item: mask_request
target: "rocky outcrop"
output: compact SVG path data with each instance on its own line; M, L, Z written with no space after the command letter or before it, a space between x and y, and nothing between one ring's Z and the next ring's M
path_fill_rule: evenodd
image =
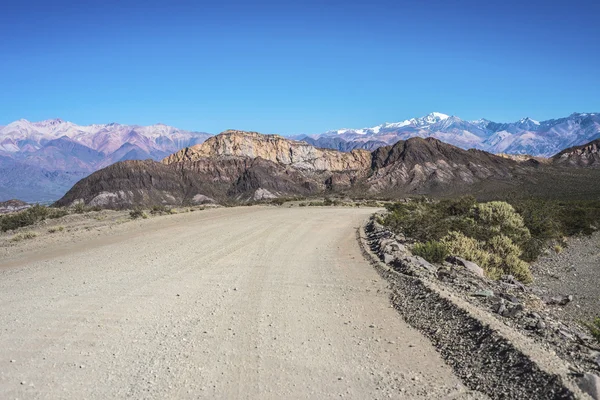
M594 167L596 168L600 167L600 139L596 139L596 140L581 146L572 147L564 150L552 157L552 162L556 165L576 167Z
M346 171L359 171L365 173L369 170L371 163L371 152L364 150L354 150L348 153L314 147L304 142L287 139L277 135L265 135L255 132L249 132L229 130L211 138L199 145L184 149L164 159L162 163L169 164L194 161L208 157L219 157L228 156L254 158L260 158L297 169L309 171L329 171L333 172Z
M474 184L487 179L510 179L514 174L518 164L511 160L499 157L483 151L475 150L464 150L432 138L412 138L406 141L400 141L393 146L381 147L373 152L373 173L366 181L371 192L379 192L402 191L406 193L415 192L429 192L457 185L461 186Z

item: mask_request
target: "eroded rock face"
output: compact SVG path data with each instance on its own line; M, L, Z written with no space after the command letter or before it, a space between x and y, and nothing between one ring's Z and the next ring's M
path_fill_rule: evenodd
M600 167L600 138L591 142L581 146L573 147L564 150L553 157L552 158L554 164L557 165L583 167Z
M263 135L259 133L230 130L211 138L202 144L184 149L166 158L162 162L167 165L180 162L196 161L202 158L211 157L233 156L237 157L260 158L302 170L313 171L361 171L366 173L371 168L371 152L364 150L354 150L348 153L316 148L304 142L290 140L277 135Z

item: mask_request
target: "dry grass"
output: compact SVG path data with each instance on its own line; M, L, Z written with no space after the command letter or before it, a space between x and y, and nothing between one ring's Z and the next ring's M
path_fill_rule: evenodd
M25 233L20 233L16 235L11 238L11 242L20 242L20 241L32 239L38 236L39 235L35 232L23 232Z

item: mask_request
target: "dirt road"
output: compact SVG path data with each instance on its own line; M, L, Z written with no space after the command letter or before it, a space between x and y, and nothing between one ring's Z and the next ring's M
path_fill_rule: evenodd
M102 234L48 247L32 246L36 250L0 260L0 398L81 399L136 398L372 398L473 398L479 396L467 392L426 339L406 324L390 306L386 284L362 257L355 239L355 229L373 209L242 207L195 212L127 223L114 235Z

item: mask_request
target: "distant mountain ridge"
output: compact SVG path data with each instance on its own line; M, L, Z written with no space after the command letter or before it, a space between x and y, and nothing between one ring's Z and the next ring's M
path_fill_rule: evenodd
M492 197L512 195L551 197L565 196L591 198L599 195L600 188L594 184L600 176L600 169L586 168L598 156L598 142L563 152L571 158L566 164L553 159L539 160L521 156L502 157L477 149L465 150L432 138L412 138L371 151L357 150L346 152L316 148L306 143L274 135L263 135L259 133L231 130L209 138L202 144L183 149L158 162L149 160L119 162L94 173L80 181L56 204L60 206L69 206L78 203L113 208L162 204L173 205L189 205L215 201L224 203L243 202L293 196L319 196L337 194L362 197L371 196L395 198L408 195L427 195L450 196L469 194Z
M498 123L483 119L472 121L463 120L458 117L435 112L421 118L415 118L395 123L385 123L371 128L353 129L341 129L310 136L298 136L294 137L322 147L343 150L347 148L355 149L362 148L372 150L375 144L383 143L390 144L413 137L432 137L464 149L474 148L492 153L525 154L535 156L550 157L567 148L585 144L600 137L600 113L574 113L567 117L539 122L528 117L512 123Z
M82 126L58 119L38 122L18 120L0 128L0 152L2 171L0 178L0 201L15 197L32 202L54 200L63 194L80 178L116 162L130 160L160 160L184 148L192 148L212 135L207 133L186 131L162 124L148 126L126 125L115 123ZM479 149L492 153L516 156L550 157L569 147L584 145L600 137L600 113L576 113L564 118L542 121L525 118L513 123L498 123L483 119L472 121L463 120L458 117L435 112L421 118L412 118L399 122L382 124L371 128L334 130L318 135L292 137L316 147L349 152L356 150L374 151L379 148L415 137L431 137L463 149ZM583 165L586 161L572 161L571 164Z
M119 161L138 159L150 159L159 160L180 149L203 142L211 134L182 130L162 124L148 126L124 125L116 123L81 126L60 119L32 122L22 119L9 124L0 128L0 155L3 174L0 178L0 201L15 197L31 201L41 201L54 200L64 194L76 181L90 173Z
M114 164L93 174L77 183L57 204L66 206L79 202L91 205L119 208L135 205L168 204L192 204L209 199L220 201L245 201L293 195L307 196L328 193L353 193L365 195L432 193L447 190L460 190L482 181L508 181L526 169L515 161L477 150L464 150L432 138L414 138L379 148L373 152L358 150L347 152L316 148L308 144L279 136L231 130L209 138L202 144L183 149L159 162L145 161L127 161Z

